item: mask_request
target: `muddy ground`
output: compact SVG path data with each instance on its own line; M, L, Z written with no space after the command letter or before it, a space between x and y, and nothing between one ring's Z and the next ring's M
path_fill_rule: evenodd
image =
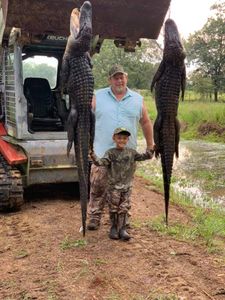
M79 198L76 185L38 187L26 191L26 203L20 212L0 215L0 299L9 300L35 299L42 300L138 300L157 299L206 300L211 299L220 300L225 299L225 258L217 254L210 254L204 246L194 244L190 242L178 241L169 236L163 236L143 225L145 221L151 220L155 217L162 214L164 206L162 195L154 192L148 182L136 176L132 199L132 219L133 225L130 231L132 238L129 242L115 241L110 240L107 235L109 228L107 212L104 216L101 228L97 231L93 232L88 231L84 241L79 231L81 221L80 216ZM171 206L170 213L170 221L188 222L188 217L182 209L177 206Z

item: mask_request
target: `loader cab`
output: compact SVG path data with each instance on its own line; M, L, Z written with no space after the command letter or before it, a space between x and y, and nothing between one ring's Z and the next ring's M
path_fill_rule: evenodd
M13 28L7 41L3 43L0 52L1 63L0 76L0 85L1 89L0 96L0 155L2 155L9 165L15 165L20 172L24 187L35 184L49 183L68 182L78 181L78 175L73 152L68 159L66 155L67 135L67 118L69 111L69 106L68 95L61 93L60 82L60 74L63 56L67 40L64 36L49 35L23 34L20 29ZM10 157L11 149L15 155Z
M62 95L60 88L60 74L61 56L57 55L44 53L38 54L32 53L28 54L22 54L23 88L23 92L27 102L27 113L28 131L32 134L39 132L62 132L66 130L66 123L69 110L69 104L68 95Z
M10 35L9 44L2 48L2 73L5 79L4 85L5 89L4 97L1 101L1 112L4 112L5 126L10 136L20 139L51 139L66 138L66 122L69 110L68 95L61 95L60 84L60 68L67 39L66 37L62 37L50 35L38 36L30 36L28 41L21 33L19 29L13 29Z

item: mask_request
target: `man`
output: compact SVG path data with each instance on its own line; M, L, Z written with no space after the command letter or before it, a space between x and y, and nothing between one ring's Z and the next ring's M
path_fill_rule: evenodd
M128 128L131 134L128 145L131 148L136 149L137 143L137 138L138 124L140 123L146 142L147 150L153 150L153 133L152 124L142 97L141 95L131 90L127 87L128 75L120 65L114 65L109 72L109 83L110 87L98 90L93 100L92 105L96 118L95 131L94 150L97 156L101 158L107 150L115 146L112 137L115 128L120 127ZM107 181L107 169L103 166L95 166L93 163L91 170L91 180L89 211L89 223L87 227L90 230L94 230L99 229L101 217L105 203L105 189Z

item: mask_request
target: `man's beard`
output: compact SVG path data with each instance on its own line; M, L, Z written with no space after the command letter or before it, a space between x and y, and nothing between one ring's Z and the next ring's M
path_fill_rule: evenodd
M115 87L116 92L119 94L120 94L124 93L125 89L122 85L121 87Z

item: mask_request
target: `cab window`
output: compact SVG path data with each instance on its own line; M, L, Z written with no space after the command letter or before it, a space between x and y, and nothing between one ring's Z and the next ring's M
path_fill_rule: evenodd
M29 57L23 60L23 79L27 78L28 77L43 78L47 79L49 82L51 89L55 89L57 83L57 79L58 61L57 59L53 57L49 57L40 55L35 55L37 56Z

